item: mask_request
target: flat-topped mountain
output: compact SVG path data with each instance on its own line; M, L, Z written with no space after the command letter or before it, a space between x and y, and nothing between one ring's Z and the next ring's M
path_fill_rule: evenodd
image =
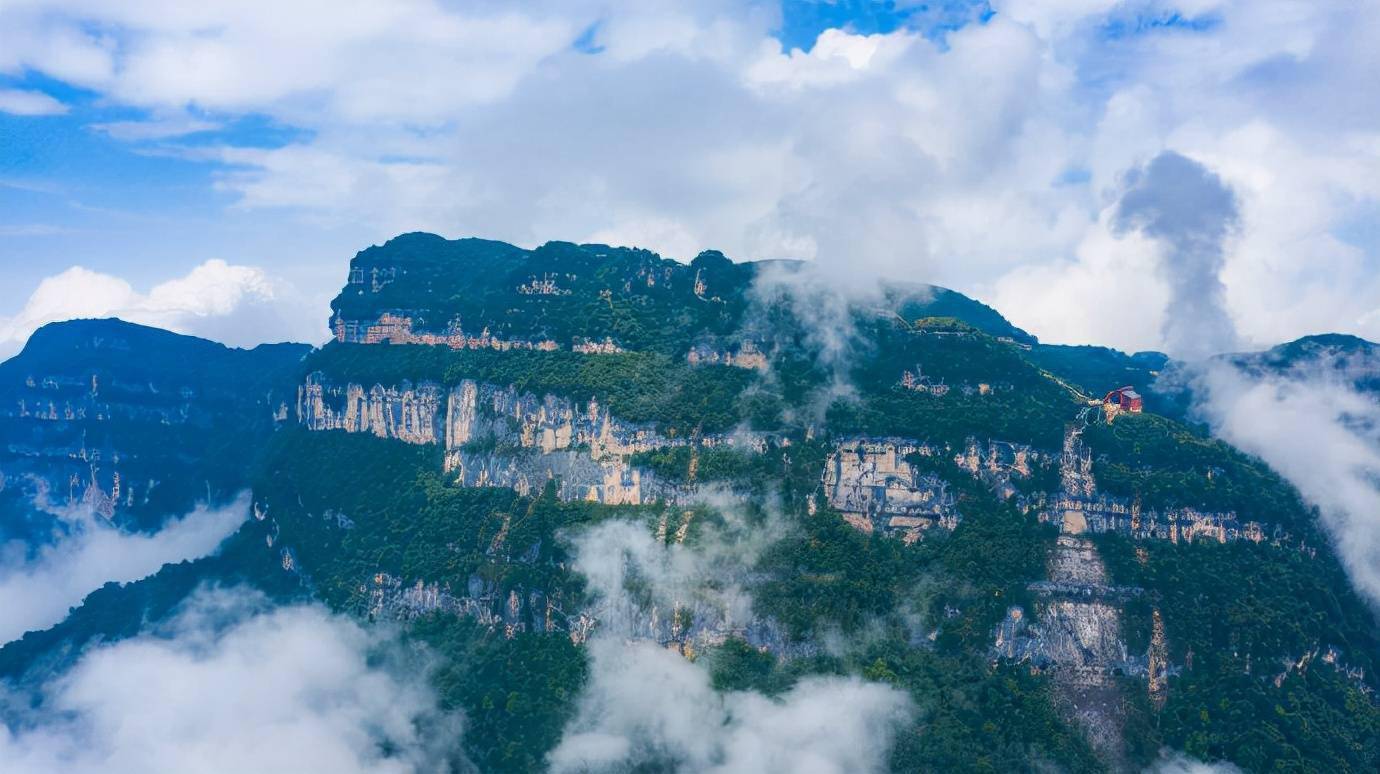
M553 242L528 251L503 242L475 239L447 240L431 234L411 233L359 252L351 262L346 284L332 303L332 329L339 341L402 340L409 336L430 341L487 335L494 346L566 348L606 342L630 350L682 353L695 343L741 336L745 314L752 308L754 282L765 273L785 275L802 270L802 264L784 261L735 263L716 251L703 252L686 265L641 249ZM1008 336L1027 343L1035 340L984 305L944 288L896 285L885 296L911 316L953 316L995 336Z

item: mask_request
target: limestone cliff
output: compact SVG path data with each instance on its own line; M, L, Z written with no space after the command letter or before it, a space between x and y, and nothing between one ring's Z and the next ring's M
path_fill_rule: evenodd
M688 501L693 489L664 481L631 465L628 458L635 453L685 445L726 446L761 452L768 440L764 434L703 435L693 439L667 436L652 426L621 421L595 399L582 404L563 397L525 393L512 388L464 380L449 389L432 382L384 385L335 384L320 372L309 375L298 391L297 418L306 429L368 433L413 444L438 444L444 448L443 471L463 486L512 488L523 494L537 493L549 482L556 482L560 498L616 505Z

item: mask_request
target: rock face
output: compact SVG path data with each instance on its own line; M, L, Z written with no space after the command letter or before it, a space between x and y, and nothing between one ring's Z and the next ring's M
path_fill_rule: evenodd
M963 451L953 457L955 464L988 485L999 498L1005 500L1017 494L1013 479L1027 478L1032 474L1032 465L1044 458L1043 454L1026 446L1003 441L989 440L984 446L974 438L970 438Z
M1041 605L1037 648L1048 661L1057 686L1096 748L1114 760L1120 756L1123 715L1119 691L1114 678L1118 674L1144 674L1143 663L1130 661L1122 636L1119 606L1102 599L1087 597L1108 586L1105 569L1093 545L1084 539L1061 534L1049 563L1050 581L1063 587Z
M713 365L718 364L747 369L765 371L770 366L767 356L752 340L743 342L737 351L721 350L707 344L699 344L691 348L687 354L687 362L693 365Z
M429 382L389 386L335 385L323 374L314 372L298 390L297 420L308 429L368 433L409 443L444 445L443 469L463 486L512 488L523 494L532 494L553 481L562 500L587 500L613 505L687 501L694 491L689 487L666 482L628 462L634 453L679 446L734 446L750 451L763 451L768 437L760 434L706 435L693 439L668 437L650 426L621 421L595 400L582 404L549 394L544 396L466 380L450 388Z
M327 387L318 375L314 375L298 390L298 418L311 430L341 429L350 432L367 432L383 438L392 438L415 444L433 444L444 436L443 394L439 385L404 382L398 386L375 385L367 391L359 385L347 385L343 394L343 406L337 399L342 397L337 390Z
M443 330L435 332L415 331L413 318L402 311L383 312L375 321L347 320L339 314L333 320L332 327L336 341L342 343L367 344L412 344L444 346L454 349L510 351L521 350L555 351L561 347L553 340L504 339L492 335L486 326L479 334L466 333L458 319L451 322ZM608 345L614 349L596 349L600 353L619 350L610 341Z
M515 589L504 595L492 582L476 575L470 577L466 588L458 591L432 583L420 581L409 583L387 573L377 573L358 589L370 617L411 619L435 612L442 612L472 618L481 624L510 638L522 632L568 632L579 622L569 620L556 604L539 591L520 595Z
M550 481L556 484L558 497L564 500L585 500L610 505L636 505L654 502L673 503L688 502L694 494L694 487L672 485L632 465L623 457L611 456L596 460L586 452L565 450L547 452L524 450L504 453L456 449L446 455L446 468L460 485L471 487L509 487L524 495L535 495Z
M409 582L386 573L376 573L356 589L364 612L371 617L410 619L438 611L469 618L509 639L523 632L561 634L581 645L596 629L614 620L621 636L654 642L691 658L703 650L724 644L729 638L738 638L757 648L790 657L817 655L822 649L814 643L792 640L776 621L753 615L746 597L732 591L751 583L751 572L744 566L729 561L716 575L712 588L688 584L671 592L671 596L627 594L608 599L601 597L587 604L573 603L560 592L550 596L546 591L521 585L505 589L480 574L471 575L463 588L419 581ZM685 541L695 510L665 509L656 533L658 542L672 549ZM535 544L511 561L530 564L537 561L541 545ZM507 539L507 522L494 539L494 551Z

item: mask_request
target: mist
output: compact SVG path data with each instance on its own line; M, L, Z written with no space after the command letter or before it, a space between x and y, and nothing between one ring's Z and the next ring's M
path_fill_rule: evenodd
M167 521L160 530L151 534L126 532L83 507L48 509L60 520L62 529L54 541L34 551L17 541L0 547L0 598L6 601L0 608L0 644L22 637L25 632L44 629L63 621L70 609L107 582L125 583L147 577L166 564L208 555L247 519L250 499L246 492L224 507L199 506L184 516Z

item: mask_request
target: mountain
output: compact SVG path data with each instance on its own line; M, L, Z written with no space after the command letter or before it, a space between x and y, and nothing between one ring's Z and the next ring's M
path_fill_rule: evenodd
M47 324L34 333L21 353L0 364L0 486L0 539L35 537L50 521L30 505L37 499L54 508L83 504L114 523L136 529L154 529L167 517L187 512L197 501L225 502L247 485L250 460L273 428L275 412L285 419L298 366L310 347L296 344L263 345L250 350L231 349L217 343L112 319Z
M611 720L588 703L610 676L600 650L647 642L704 672L717 696L786 707L800 687L847 675L903 696L913 708L881 754L892 771L1140 770L1167 748L1250 770L1367 771L1380 765L1376 611L1354 592L1312 508L1270 467L1160 410L1151 388L1165 356L1042 344L981 303L940 287L891 286L849 307L832 306L799 263L736 263L710 251L683 265L643 250L553 242L530 251L493 241L408 234L355 255L331 313L335 340L314 351L287 345L242 351L110 321L50 325L0 371L6 481L35 472L57 482L75 470L105 491L104 468L64 453L85 430L137 477L188 482L163 507L251 487L254 516L214 556L170 566L144 581L101 588L63 623L0 648L0 677L32 687L94 644L131 636L167 617L202 583L253 585L277 600L314 599L362 621L401 622L406 638L436 656L431 678L445 705L466 713L463 753L482 771L535 771L557 764L570 733ZM622 751L616 770L676 770L679 747L653 737ZM148 522L126 495L114 512L135 528ZM648 662L627 657L616 670L637 670ZM22 454L17 437L48 454ZM1362 349L1329 337L1317 346Z
M1246 353L1229 356L1228 360L1249 373L1301 378L1333 377L1363 392L1380 394L1380 345L1355 336L1340 334L1325 334L1304 337L1272 348L1262 353Z

